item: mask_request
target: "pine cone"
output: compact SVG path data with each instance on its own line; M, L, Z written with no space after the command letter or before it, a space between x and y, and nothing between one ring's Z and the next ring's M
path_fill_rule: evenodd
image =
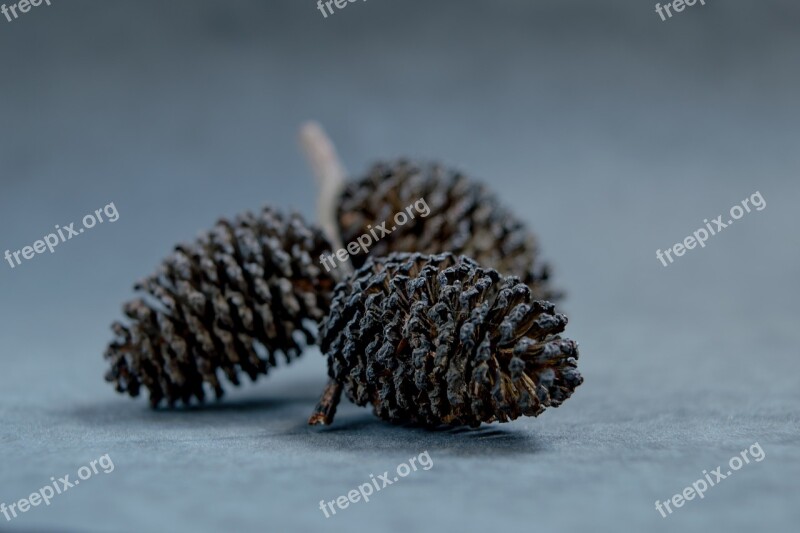
M578 350L576 342L559 337L567 322L566 316L553 313L554 305L545 301L532 301L530 288L515 277L506 277L463 256L396 253L384 258L370 258L363 267L336 287L329 316L321 328L321 350L327 355L330 382L309 424L332 423L342 389L350 400L361 407L372 403L376 416L392 422L415 423L427 426L450 425L478 426L482 422L506 422L523 415L536 417L549 406L557 407L584 381L576 367Z
M469 256L484 266L496 269L504 274L517 276L530 287L536 299L558 300L561 294L548 285L549 272L547 265L541 264L534 235L481 184L471 180L461 173L435 164L419 166L404 160L393 163L377 163L363 179L347 184L341 195L338 218L342 241L346 245L366 233L368 226L378 226L386 220L385 228L397 227L393 231L377 240L368 251L370 256L379 257L394 252L415 252L431 254L446 252ZM429 208L431 216L423 217L416 213L414 218L402 225L396 224L393 217L422 198ZM368 259L366 254L351 255L354 266L358 269Z
M144 296L124 304L124 312L130 320L128 324L117 322L112 325L116 338L106 350L105 357L111 365L105 380L115 383L117 392L138 396L142 384L150 391L150 404L155 408L164 398L172 407L179 399L188 405L193 397L202 402L205 397L204 384L211 385L218 399L224 392L218 378L219 370L235 385L239 384L239 370L254 380L276 365L276 353L282 352L289 362L301 352L303 338L306 344L316 344L316 323L328 313L335 280L318 265L318 257L332 248L320 229L306 224L298 214L284 216L268 208L256 214L247 212L230 221L223 219L192 243L177 246L155 274L138 283L134 288Z

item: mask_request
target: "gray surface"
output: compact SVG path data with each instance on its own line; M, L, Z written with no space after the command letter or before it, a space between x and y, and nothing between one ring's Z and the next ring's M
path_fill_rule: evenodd
M30 244L50 230L114 200L121 217L13 270L0 263L0 452L0 502L10 503L107 452L115 462L115 472L97 477L0 528L12 531L502 531L793 531L798 524L798 293L798 96L799 9L794 1L711 2L662 24L647 1L359 2L325 21L310 1L53 2L10 24L0 20L0 252ZM312 185L294 138L296 124L312 116L326 123L350 169L361 171L375 157L405 155L438 158L483 177L536 228L561 285L568 289L569 336L580 342L585 383L566 404L537 418L465 432L432 432L386 425L347 404L331 429L314 431L303 424L324 382L324 360L316 353L204 410L150 412L143 402L116 396L103 381L102 350L133 280L149 272L170 248L223 215L269 202L312 215ZM666 269L658 263L654 250L668 247L758 189L768 208L746 217ZM655 499L666 499L757 440L767 459L747 466L665 520L653 509ZM435 465L326 520L318 506L427 449Z

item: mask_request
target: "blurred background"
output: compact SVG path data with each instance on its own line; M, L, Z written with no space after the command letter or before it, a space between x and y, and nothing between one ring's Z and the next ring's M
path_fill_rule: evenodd
M795 530L800 514L793 502L800 482L798 319L800 167L800 6L790 0L706 1L661 22L652 2L627 0L358 1L324 19L312 0L51 1L9 22L0 17L0 252L17 250L113 201L121 216L15 268L0 263L0 502L12 503L108 452L115 471L98 477L0 526L5 531L474 531L522 528L546 531L707 531ZM567 291L568 336L580 341L584 383L567 403L538 417L469 431L428 431L385 425L366 410L343 404L334 426L320 431L304 426L325 381L325 362L313 349L300 362L237 390L205 409L149 411L146 400L118 396L104 381L104 347L134 281L150 273L177 242L189 240L219 218L267 203L314 218L315 190L309 169L297 147L297 127L307 119L320 120L334 140L349 171L358 176L376 159L401 156L441 161L484 181L537 232L557 285ZM317 507L427 449L435 465L327 519ZM757 441L767 455L665 518L654 507ZM758 190L767 203L665 268L655 256Z

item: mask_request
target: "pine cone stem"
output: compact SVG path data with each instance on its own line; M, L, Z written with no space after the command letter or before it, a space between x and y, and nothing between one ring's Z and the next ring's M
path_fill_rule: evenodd
M309 425L328 425L332 423L335 415L338 404L341 398L341 394L343 390L343 384L331 378L321 397L321 398L308 422Z
M333 246L335 251L344 247L340 235L337 218L338 203L341 193L344 188L346 172L338 156L334 145L319 123L311 121L303 125L300 130L300 143L303 150L315 175L319 191L317 204L318 222ZM342 265L345 275L353 271L352 263L348 261Z

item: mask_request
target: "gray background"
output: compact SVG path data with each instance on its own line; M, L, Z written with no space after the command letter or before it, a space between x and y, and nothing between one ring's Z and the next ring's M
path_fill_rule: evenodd
M324 20L311 1L54 1L9 24L0 18L0 251L21 249L51 231L113 201L121 216L14 269L0 263L0 502L11 503L108 452L116 467L7 524L0 516L0 531L494 531L520 529L535 531L796 531L800 469L798 418L798 213L800 9L795 1L709 1L662 23L648 1L360 1ZM568 290L569 336L581 342L580 368L586 380L570 401L543 416L469 431L429 431L390 426L348 403L330 429L308 429L304 423L324 383L324 360L311 349L302 362L240 389L205 409L149 411L145 401L119 396L102 380L104 344L134 281L152 270L175 242L189 239L223 215L269 203L313 216L314 183L296 145L296 126L310 117L324 122L349 169L358 174L377 158L403 155L439 159L483 179L537 231L560 286ZM757 441L767 454L763 462L751 464L664 520L653 507ZM427 449L435 464L326 520L318 508L320 499L332 499ZM758 190L768 203L665 269L654 256Z

